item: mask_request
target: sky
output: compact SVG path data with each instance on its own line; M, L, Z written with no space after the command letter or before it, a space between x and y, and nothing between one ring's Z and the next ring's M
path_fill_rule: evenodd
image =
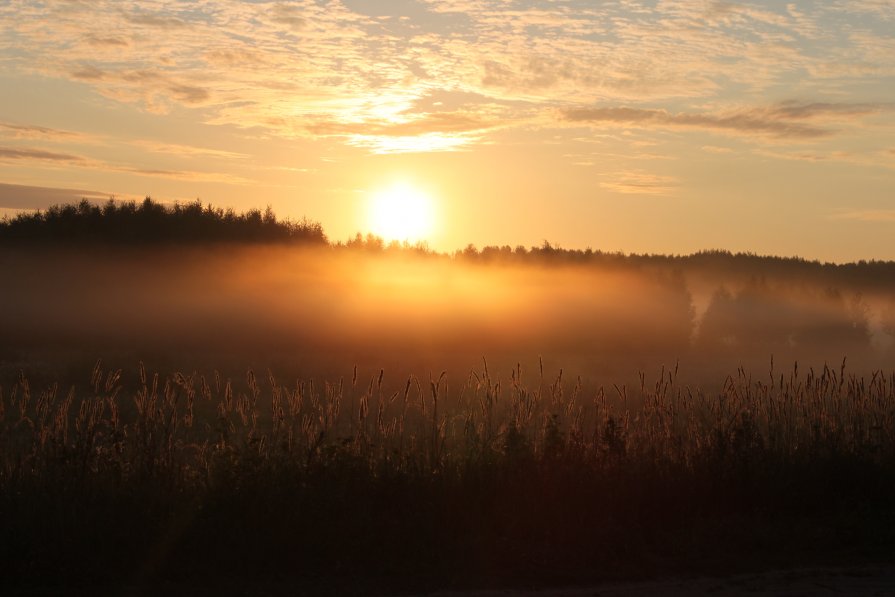
M433 226L426 239L432 248L449 252L468 245L542 245L630 252L684 254L710 248L836 261L895 258L895 0L744 2L697 0L307 0L285 1L0 0L0 213L9 214L85 197L92 200L152 198L166 202L195 200L238 211L269 206L281 217L319 221L334 242L371 230L370 200L395 184L432 198Z

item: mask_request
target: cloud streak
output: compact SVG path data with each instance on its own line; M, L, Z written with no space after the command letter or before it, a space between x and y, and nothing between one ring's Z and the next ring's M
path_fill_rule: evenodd
M108 193L90 190L58 188L52 188L37 186L0 183L0 208L23 210L43 209L52 204L62 204L86 198L96 200L108 199L111 195Z
M839 220L847 220L863 222L890 223L895 223L895 209L877 209L875 210L855 210L838 213L831 216L832 219Z
M46 150L31 148L0 147L0 161L17 160L33 160L57 162L83 162L84 158L75 155L53 152Z
M34 139L69 140L82 139L84 136L80 133L64 130L30 124L20 124L5 122L0 122L0 132L6 136L10 136L15 139Z
M606 125L636 126L646 128L676 128L709 130L750 136L759 135L787 139L810 139L829 136L837 131L819 123L830 120L863 116L879 112L882 108L878 105L862 104L799 103L791 102L764 108L755 108L723 113L672 113L665 110L624 107L569 108L561 111L561 118L567 122Z
M650 195L669 195L673 193L680 182L674 177L639 171L621 172L610 180L601 182L600 186L605 189L614 192L625 194Z
M24 162L57 164L86 169L128 173L143 176L193 181L214 182L243 185L253 184L256 182L243 177L228 173L181 169L167 169L143 167L106 161L73 154L55 152L37 148L15 147L0 147L0 163L6 162L11 163Z

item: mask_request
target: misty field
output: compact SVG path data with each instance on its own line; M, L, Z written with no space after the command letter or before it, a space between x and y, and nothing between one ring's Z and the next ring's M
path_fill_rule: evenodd
M269 213L237 216L194 205L167 210L148 202L142 205L67 208L0 226L0 552L0 583L12 587L140 587L169 582L185 589L284 586L292 591L377 593L434 588L537 585L886 559L895 545L895 324L895 264L878 262L838 265L712 251L685 257L622 255L551 247L470 247L451 256L369 237L331 244L312 223L281 225Z

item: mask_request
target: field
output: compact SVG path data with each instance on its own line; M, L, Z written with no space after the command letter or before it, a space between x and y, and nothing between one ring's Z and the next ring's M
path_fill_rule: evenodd
M635 389L584 395L576 385L560 378L524 380L518 372L501 384L484 365L449 394L445 376L422 380L412 377L395 389L382 383L383 376L318 383L308 380L286 385L250 371L241 383L176 373L164 379L140 367L135 391L122 390L122 371L108 371L97 362L88 385L80 390L32 389L25 376L2 391L3 582L85 583L97 586L172 581L210 583L289 582L316 589L371 591L461 586L522 585L714 571L884 557L893 544L891 520L895 473L895 375L856 378L843 369L773 371L757 379L742 371L725 381L724 391L710 395L678 386L674 369Z
M556 247L471 249L449 256L365 238L346 244L241 241L237 243L57 245L10 243L0 255L5 290L0 299L0 582L12 590L115 590L126 587L181 587L186 592L287 587L290 592L370 594L452 588L543 586L799 566L885 561L895 545L895 373L892 366L892 263L832 265L712 252L684 258L565 251Z

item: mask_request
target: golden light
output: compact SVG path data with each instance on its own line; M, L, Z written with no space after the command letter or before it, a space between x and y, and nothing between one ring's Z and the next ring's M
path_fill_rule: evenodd
M377 135L353 135L348 139L348 143L353 146L371 149L373 153L380 154L416 153L425 152L456 151L471 143L477 141L479 137L463 134L426 133L421 135L405 136Z
M434 220L434 208L432 200L427 194L406 183L398 183L373 195L370 197L368 219L371 232L387 241L391 240L414 242L426 240L432 231Z

